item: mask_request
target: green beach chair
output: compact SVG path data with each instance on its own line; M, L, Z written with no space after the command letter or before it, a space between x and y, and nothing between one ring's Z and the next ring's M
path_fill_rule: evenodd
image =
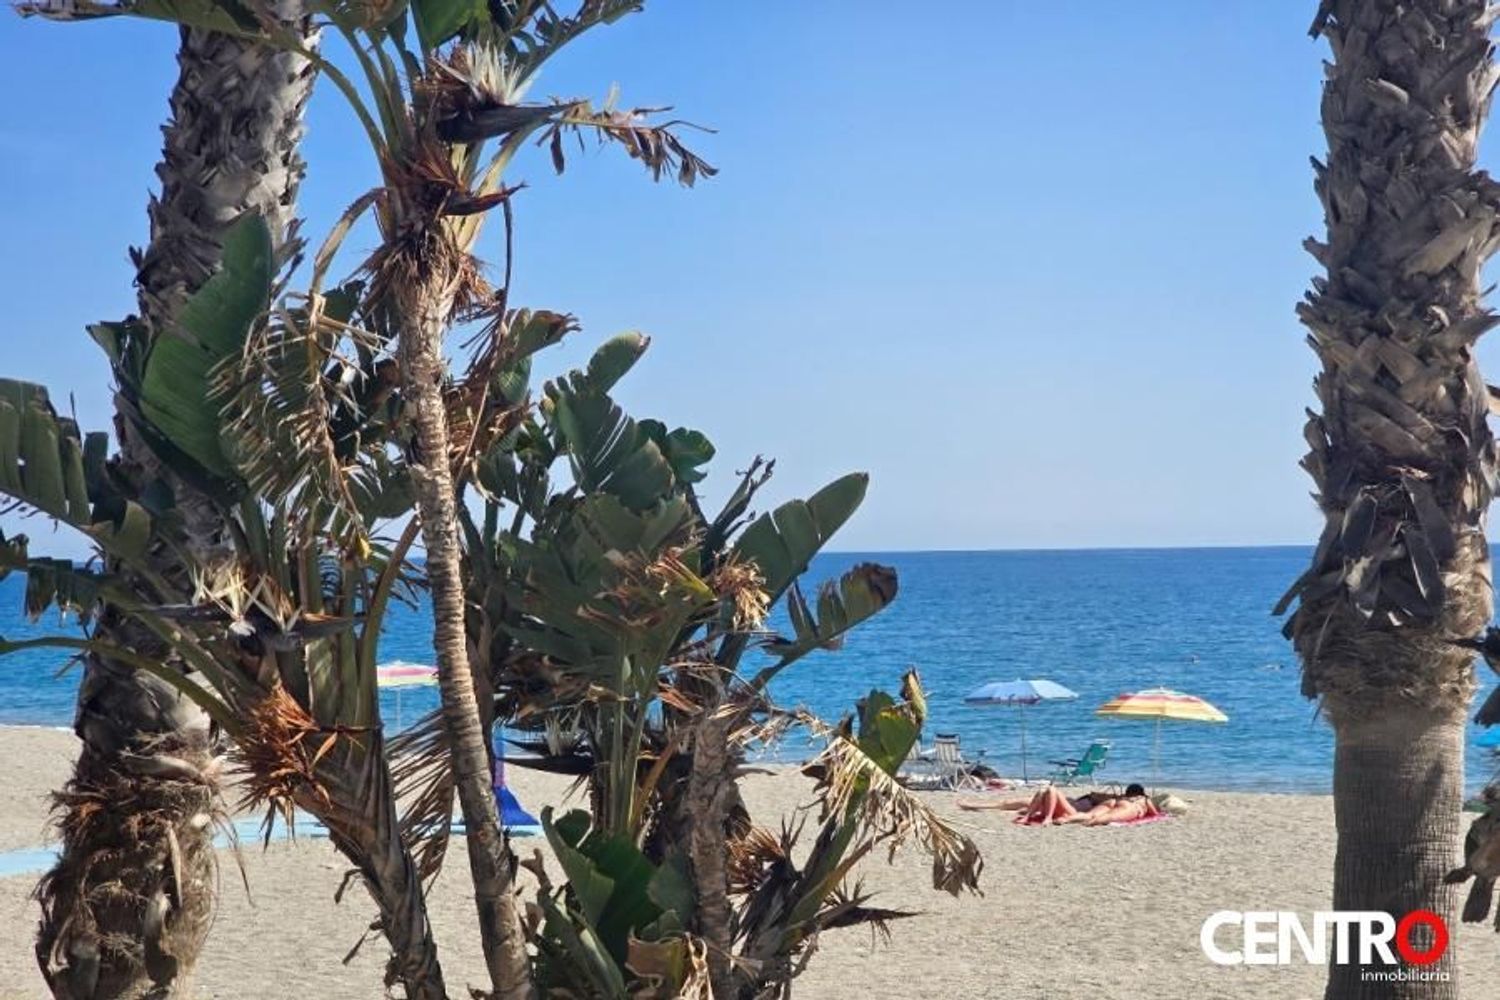
M1096 741L1089 746L1081 757L1077 758L1049 761L1059 769L1052 778L1052 783L1064 785L1074 784L1081 779L1093 777L1097 771L1103 768L1107 760L1110 744L1103 741Z

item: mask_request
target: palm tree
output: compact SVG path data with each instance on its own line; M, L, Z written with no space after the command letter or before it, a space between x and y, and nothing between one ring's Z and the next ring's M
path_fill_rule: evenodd
M402 325L398 353L404 394L413 412L418 459L412 466L435 624L434 639L443 715L457 791L468 831L468 849L487 962L496 996L505 1000L532 996L525 938L511 883L509 849L500 827L492 788L487 734L482 724L465 645L463 585L459 573L455 481L448 461L452 444L441 388L446 372L441 346L453 317L455 274L443 268L397 285ZM418 243L415 251L424 257L431 249Z
M211 812L217 789L207 716L167 683L117 660L87 655L74 727L82 743L73 778L58 798L64 840L61 858L37 889L44 915L36 948L43 975L58 997L187 996L197 956L211 924L214 885L209 828L197 820ZM279 257L289 254L296 243L292 221L303 165L298 153L304 108L313 86L313 68L303 56L214 31L188 27L181 30L179 65L158 173L163 189L150 203L150 242L136 254L142 350L158 337L174 337L182 305L218 268L225 230L247 211L267 218ZM165 547L151 563L156 572L181 579L188 564L201 563L226 546L224 518L193 483L176 476L144 442L130 411L139 403L121 392L116 423L120 472L139 484L164 483L184 517L183 553ZM164 646L120 613L107 611L99 621L100 636L147 655L161 655ZM281 0L275 14L310 47L317 36L299 0ZM162 900L161 908L98 903L117 882L131 899ZM83 821L83 814L105 803L114 822L108 826Z
M186 552L184 518L135 486L118 461L106 461L104 434L81 436L75 423L58 416L41 387L0 379L0 492L86 534L105 557L103 567L32 556L26 538L0 539L0 570L26 571L28 612L39 614L53 603L91 625L84 638L54 635L0 646L0 652L51 645L139 670L202 711L233 741L232 759L244 773L245 806L269 805L268 823L301 807L324 822L335 845L354 863L380 912L378 924L393 948L390 974L410 996L433 1000L446 996L423 900L420 870L403 840L377 703L375 667L383 613L409 573L404 559L417 533L409 527L392 543L380 537L380 525L410 510L404 470L388 461L385 445L396 401L375 390L382 361L343 340L358 320L347 287L320 298L289 298L267 318L274 282L272 240L263 219L249 214L225 233L222 268L183 304L179 317L192 342L161 337L143 352L138 324L98 333L120 361L121 392L137 402L133 426L176 477L197 479L229 530L226 551L190 564L182 576L157 570L155 554L174 547ZM128 845L141 831L118 825L111 796L137 792L125 778L105 772L91 786L72 789L66 835L77 842ZM119 882L87 896L82 885L55 876L52 895L91 919L100 907L133 910L160 921L167 899ZM166 877L175 882L200 861L169 825L183 789L170 786L141 803L134 823L160 831L167 843ZM212 827L218 816L213 795L187 820L195 829ZM169 755L155 764L184 771L189 765ZM97 628L107 614L118 627Z
M1457 856L1463 773L1463 718L1474 688L1471 651L1454 643L1478 635L1491 615L1490 565L1484 530L1496 470L1494 442L1488 427L1489 393L1477 369L1474 343L1498 321L1481 304L1480 271L1499 240L1500 187L1473 166L1496 75L1484 0L1417 0L1404 4L1323 0L1311 30L1333 49L1321 104L1329 157L1313 165L1327 223L1327 239L1305 244L1326 270L1297 310L1323 367L1315 383L1322 412L1310 414L1305 433L1311 449L1304 460L1327 521L1311 565L1282 602L1301 601L1287 627L1304 665L1304 694L1319 699L1336 735L1334 790L1338 836L1333 905L1339 910L1433 911L1450 920L1456 899L1442 878ZM1457 997L1457 971L1450 954L1429 969L1450 974L1449 983L1365 983L1358 965L1330 966L1328 997Z
M513 860L499 821L491 780L487 714L480 711L465 635L465 587L460 569L458 483L489 429L475 421L468 435L453 434L445 392L444 340L461 320L489 317L495 344L506 329L505 288L497 295L487 286L473 252L485 213L511 196L501 176L522 145L540 134L561 170L563 132L587 128L620 143L657 174L671 166L686 184L708 169L665 128L643 125L638 112L593 109L585 102L522 105L522 96L544 61L579 34L638 9L638 0L585 0L571 16L557 15L548 4L522 0L456 16L441 4L414 5L419 54L406 49L404 22L394 29L385 14L330 9L330 15L355 43L374 110L348 85L342 88L367 129L385 186L370 202L383 242L367 263L372 324L396 348L401 392L413 429L408 457L425 551L427 578L435 620L434 641L444 730L456 791L467 829L468 853L486 961L494 995L505 1000L533 996L529 954L513 883ZM413 67L404 82L394 66Z
M347 74L311 49L304 36L261 8L203 0L167 5L145 0L115 4L72 0L54 5L74 18L129 13L218 28L298 54L317 66L348 100L370 141L382 173L383 187L356 201L316 259L323 270L358 216L373 209L384 242L366 266L369 285L359 304L360 318L384 345L396 344L405 405L414 428L408 456L428 558L429 581L438 622L435 639L449 751L469 835L471 865L492 987L499 996L524 996L531 992L520 919L511 888L511 858L498 824L489 778L488 751L462 641L462 596L456 568L455 488L472 448L488 444L473 413L462 414L475 433L450 436L451 417L443 410L441 339L455 322L493 316L503 325L505 289L496 296L486 287L472 252L485 213L511 194L500 182L505 169L523 144L539 135L562 170L564 133L585 129L621 144L657 176L669 168L685 183L713 170L686 150L667 126L647 126L638 110L593 109L584 101L523 106L519 99L541 65L580 33L639 9L639 0L582 0L574 14L562 15L540 0L502 0L480 9L427 0L404 7L309 3L348 42L364 91ZM202 433L204 422L177 420L175 430L188 438ZM322 305L320 283L316 278L306 300L315 313Z

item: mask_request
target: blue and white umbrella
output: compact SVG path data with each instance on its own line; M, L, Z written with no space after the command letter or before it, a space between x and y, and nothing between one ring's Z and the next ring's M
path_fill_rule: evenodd
M1046 701L1078 699L1077 693L1058 683L1045 679L1018 679L1011 681L992 682L975 689L964 700L967 705L1010 705L1020 708L1020 739L1023 779L1028 779L1024 707Z
M1474 741L1476 746L1489 748L1500 749L1500 728L1493 728L1488 730Z

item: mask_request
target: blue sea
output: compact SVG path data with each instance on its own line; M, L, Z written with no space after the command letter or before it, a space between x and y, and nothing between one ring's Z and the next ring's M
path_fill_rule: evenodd
M1092 739L1107 739L1113 747L1106 775L1116 781L1151 780L1154 723L1096 718L1094 709L1119 693L1158 685L1203 696L1230 716L1226 726L1167 722L1161 732L1161 783L1192 787L1325 792L1331 788L1332 736L1312 704L1300 696L1298 664L1269 611L1286 586L1304 567L1310 551L1300 547L1165 550L847 553L823 555L813 564L810 581L831 577L857 562L871 560L897 567L901 591L894 605L850 635L842 651L817 653L791 667L772 686L773 700L788 706L801 704L832 720L875 686L895 691L904 668L917 666L929 694L930 732L958 732L965 755L977 755L1006 775L1021 773L1019 708L965 706L963 696L983 682L1046 677L1079 692L1078 701L1044 703L1024 710L1030 775L1046 775L1048 759L1079 755ZM71 721L77 670L57 674L66 657L43 651L0 657L0 723L67 726ZM422 607L397 609L382 640L381 659L431 662L427 611ZM27 624L21 612L22 580L13 577L0 583L0 634L12 639L36 633L57 623ZM435 689L403 690L399 712L407 724L437 705ZM1470 745L1467 777L1474 788L1489 780L1498 765L1491 752ZM395 692L384 692L388 719L397 711ZM795 758L804 748L796 737L783 750ZM1495 677L1481 666L1483 690L1491 689ZM1470 726L1471 744L1483 731Z

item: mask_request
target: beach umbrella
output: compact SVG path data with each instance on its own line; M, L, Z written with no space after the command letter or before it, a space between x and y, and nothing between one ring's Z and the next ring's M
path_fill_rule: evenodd
M1500 749L1500 728L1494 728L1488 730L1475 740L1475 746Z
M1025 707L1045 701L1077 699L1078 694L1062 685L1046 679L1018 679L1010 681L991 682L976 689L963 699L967 705L1007 705L1017 707L1020 711L1020 742L1023 776L1023 780L1027 779L1027 757L1025 731Z
M401 727L401 689L414 686L433 686L437 684L437 671L435 667L401 661L392 661L377 666L376 671L377 688L396 688L396 722L395 729L399 731Z
M1138 692L1121 694L1096 710L1097 716L1154 720L1156 724L1153 753L1153 783L1159 774L1159 760L1161 723L1165 720L1212 723L1227 723L1227 715L1203 699L1181 692L1165 688L1153 688Z

